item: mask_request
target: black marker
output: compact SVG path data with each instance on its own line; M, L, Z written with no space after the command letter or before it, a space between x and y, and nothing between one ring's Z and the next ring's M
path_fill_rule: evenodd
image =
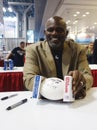
M1 100L5 100L12 97L17 96L19 94L14 94L12 95L3 97L2 99L1 97Z
M27 102L27 99L24 99L19 102L10 106L6 108L6 110L10 110L19 106Z

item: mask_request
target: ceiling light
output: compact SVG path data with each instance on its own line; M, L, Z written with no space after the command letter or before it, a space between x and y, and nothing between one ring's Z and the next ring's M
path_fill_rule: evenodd
M72 16L76 17L78 15L75 14Z
M70 23L70 21L69 19L66 23L66 24Z
M80 14L79 10L78 12L77 10L76 14Z
M81 16L86 17L85 13L84 15Z
M86 12L87 15L91 13L90 12Z
M77 20L74 22L77 23L79 21Z

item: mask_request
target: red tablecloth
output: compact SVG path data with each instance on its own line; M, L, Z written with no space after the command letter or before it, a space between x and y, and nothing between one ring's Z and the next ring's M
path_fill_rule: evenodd
M0 72L0 92L5 91L23 91L24 90L23 79L23 72L5 72L7 73Z
M91 70L93 77L93 87L97 87L97 68L96 70L92 69L94 70Z
M3 72L0 72L0 92L5 91L23 91L24 90L23 79L23 72L5 72L7 73ZM93 79L94 79L93 83L93 87L97 87L97 69L95 70L90 70L92 71Z

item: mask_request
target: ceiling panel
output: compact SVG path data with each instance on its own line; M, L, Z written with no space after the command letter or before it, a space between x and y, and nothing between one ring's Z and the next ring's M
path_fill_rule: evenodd
M97 14L97 0L78 0L80 1L76 0L63 0L63 2L60 7L57 11L55 15L61 16L62 17L66 20L68 27L71 32L76 33L84 32L95 33L96 35L97 31L97 16L96 18ZM77 12L80 12L78 15ZM89 12L89 14L86 13ZM74 16L75 15L77 16Z
M43 35L44 29L44 25L47 19L52 16L57 15L62 17L66 20L69 31L73 33L87 32L91 33L95 33L97 36L97 0L46 0L45 4L44 4L43 5L43 0L35 0L36 4L38 1L38 5L35 5L34 7L34 0L2 0L9 3L14 9L20 13L23 13L28 7L32 2L33 4L33 7L29 10L29 14L27 15L30 15L35 18L35 21L37 25L35 25L36 27L37 32L39 35L39 37L43 37L44 33ZM78 14L75 12L80 12L80 14ZM86 14L86 12L89 12L89 14ZM77 16L74 16L75 13ZM82 16L85 15L87 16ZM45 7L43 6L45 5Z
M8 9L7 12L4 13L4 16L11 16L11 17L15 16L15 13L16 12L19 13L19 14L23 14L26 9L32 4L32 6L29 10L28 12L28 16L32 16L33 18L34 14L34 0L4 0L3 3L4 7L7 9L9 7L13 7L12 8L15 12L9 12Z

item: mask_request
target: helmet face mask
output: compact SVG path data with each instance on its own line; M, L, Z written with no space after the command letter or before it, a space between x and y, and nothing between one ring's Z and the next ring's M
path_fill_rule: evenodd
M64 85L64 81L61 79L57 78L53 77L55 78L48 78L44 80L40 88L40 94L47 99L52 100L59 100L63 99Z

